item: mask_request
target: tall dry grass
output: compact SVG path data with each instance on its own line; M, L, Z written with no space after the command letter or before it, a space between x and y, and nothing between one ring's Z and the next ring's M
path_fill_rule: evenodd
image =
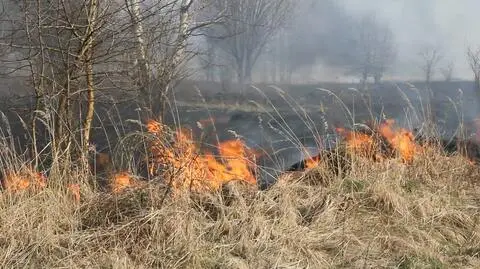
M153 181L141 187L117 194L100 191L85 180L80 181L81 199L77 202L64 183L93 176L82 174L81 169L67 173L49 172L49 186L41 190L12 193L0 192L0 268L265 268L480 268L480 227L479 223L480 203L480 168L473 165L461 156L446 156L439 150L431 148L407 165L396 159L377 162L355 157L342 173L334 172L329 168L321 166L310 171L280 174L277 183L264 191L240 182L231 182L216 192L192 193L174 196L166 195L166 185ZM1 157L4 169L19 169L26 160L10 150L5 142ZM301 142L281 117L277 117L284 134L300 146ZM317 125L299 108L296 112L303 119L313 134L317 132Z
M49 187L39 192L18 194L1 193L0 198L0 263L2 268L200 268L476 268L480 266L479 184L480 168L470 165L463 157L445 157L437 152L417 159L412 165L405 165L395 160L379 163L358 159L342 177L333 177L328 181L317 180L328 172L320 168L304 173L285 174L271 189L261 191L237 182L228 183L220 192L188 195L164 198L164 186L156 184L118 194L91 191L88 185L83 185L81 203L75 203L68 191L58 186Z

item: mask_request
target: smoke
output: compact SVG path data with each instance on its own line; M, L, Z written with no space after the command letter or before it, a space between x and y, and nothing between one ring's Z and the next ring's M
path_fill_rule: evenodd
M304 1L300 8L300 15L293 22L293 35L296 42L294 49L298 66L317 64L323 69L334 68L347 65L352 60L354 48L354 41L358 32L359 20L364 16L376 16L379 26L389 27L393 33L397 55L392 67L386 72L389 78L402 80L409 79L422 79L421 60L418 54L424 47L434 47L443 53L442 62L438 64L438 69L444 68L451 62L455 65L454 79L471 79L472 75L466 59L466 50L469 45L475 47L480 45L480 37L477 33L479 2L474 0L468 0L457 2L426 0L422 1L410 0L389 1L375 0L364 1L348 0L335 1L329 0L319 0L317 1ZM441 73L437 71L434 79L442 79Z

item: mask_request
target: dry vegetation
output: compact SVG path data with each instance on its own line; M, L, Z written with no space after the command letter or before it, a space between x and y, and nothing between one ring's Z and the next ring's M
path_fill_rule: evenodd
M449 156L432 144L417 144L411 132L394 126L394 122L387 120L366 132L337 128L344 141L335 150L305 161L306 171L284 172L268 190L258 190L249 160L257 156L240 142L222 141L218 144L221 161L208 154L198 155L198 141L185 129L174 130L151 120L145 126L145 131L133 132L120 139L117 157L124 162L136 156L137 163L129 162L129 170L106 171L91 175L82 166L62 160L62 156L52 157L48 175L43 176L32 172L23 156L14 153L7 138L3 138L3 146L0 152L4 190L0 192L0 267L6 268L321 268L480 268L480 197L480 166L459 154ZM94 184L102 175L111 180L99 188ZM140 181L142 165L146 165L149 181ZM137 156L143 149L145 156ZM150 156L146 164L141 161Z
M295 131L308 130L317 140L322 126L327 132L327 114L355 121L358 102L365 102L366 110L358 116L375 118L373 111L384 113L383 104L372 102L367 81L371 76L378 84L394 58L391 30L366 17L350 21L338 29L354 30L353 36L366 51L346 47L332 53L352 58L348 64L333 58L327 61L351 69L362 77L361 90L350 88L336 92L317 87L286 91L274 86L266 94L254 85L252 95L245 88L252 80L257 60L265 62L265 79L275 81L278 73L284 83L291 82L294 71L313 64L320 56L316 53L296 53L297 37L283 28L293 13L295 0L215 1L172 0L168 1L66 1L2 1L4 7L0 45L2 75L13 81L23 81L35 101L17 122L24 130L0 126L0 268L446 268L480 268L479 184L480 166L461 156L449 156L431 146L417 145L413 133L407 130L392 131L393 120L373 130L374 135L336 127L347 141L336 148L338 152L302 161L308 170L283 172L271 188L259 191L258 158L265 153L247 147L233 130L234 140L220 142L215 128L218 155L199 151L206 143L180 128L179 106L188 109L194 106L208 110L258 112L271 117L265 125L300 148L304 146ZM131 125L158 116L165 117L171 108L177 131L155 123L142 131L125 131L122 118L127 116L108 102L106 111L118 111L120 123L104 127L102 102L116 98L139 105L125 107L138 118L128 120ZM185 96L175 91L179 82L198 71L192 61L196 56L207 56L206 79L213 82L220 67L221 91L205 98L188 86ZM104 131L110 152L99 158L91 158L95 149L93 133ZM405 100L410 109L391 114L412 113L413 105L399 87L395 87L402 95L385 104L396 109ZM15 149L14 139L23 135L22 153ZM432 119L422 104L419 119ZM239 125L244 123L240 114L228 118ZM110 132L116 133L119 139L110 145ZM261 58L268 44L271 56ZM350 27L350 22L361 23L360 29ZM201 45L195 41L199 35L206 38ZM0 112L0 124L9 120ZM231 85L236 74L238 91ZM119 160L122 167L114 167L112 160ZM431 67L425 84L430 85ZM414 86L407 90L421 94Z
M159 183L146 184L142 187L115 194L97 191L87 184L81 185L81 199L76 203L72 191L59 184L68 181L65 177L80 177L75 174L67 176L53 173L49 175L48 187L40 191L4 192L0 193L0 228L0 263L2 268L58 268L268 268L476 268L480 267L479 183L480 169L460 156L448 157L431 148L411 164L404 164L398 159L375 162L357 157L344 173L333 173L321 166L306 172L297 172L283 175L274 186L262 192L244 182L230 182L217 191L175 196L166 195L166 187Z

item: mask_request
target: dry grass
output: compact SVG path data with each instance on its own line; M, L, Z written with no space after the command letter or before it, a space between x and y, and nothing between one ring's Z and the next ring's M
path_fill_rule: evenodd
M16 193L0 192L0 268L270 268L480 268L480 167L472 165L461 156L447 157L432 148L414 160L413 164L405 165L398 158L376 163L359 157L341 167L344 171L336 171L322 165L308 172L296 172L282 175L270 189L262 191L241 182L230 182L217 192L169 196L165 186L155 182L118 194L93 190L90 184L81 184L81 200L77 203L65 184L89 177L80 173L60 174L53 170L48 178L49 186L41 191L32 193ZM295 100L284 97L314 136L318 134L315 124L302 107L296 107ZM290 127L284 124L278 109L264 111L278 118L280 131L289 139L301 146ZM5 166L20 166L23 162L12 155L0 154ZM345 105L346 113L353 117Z
M76 204L66 189L51 186L38 193L10 194L0 193L0 267L5 268L203 268L480 268L480 226L478 222L480 210L480 169L471 165L461 157L445 157L433 151L415 161L413 165L405 165L396 160L377 163L359 159L341 176L332 175L332 179L315 181L315 177L327 173L319 168L306 173L285 174L270 190L258 191L240 183L230 183L217 193L164 198L164 187L153 184L143 188L116 195L91 191L89 185L82 186L82 201ZM52 182L66 180L53 175L49 177Z

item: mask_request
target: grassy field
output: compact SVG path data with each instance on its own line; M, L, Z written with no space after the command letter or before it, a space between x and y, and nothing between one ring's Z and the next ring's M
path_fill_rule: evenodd
M217 192L173 196L165 195L165 186L153 183L118 194L93 191L91 185L81 185L81 200L76 202L70 191L61 186L66 176L75 177L80 175L50 175L49 186L41 191L0 195L0 222L2 229L0 236L0 264L2 268L252 268L476 268L480 267L479 182L480 169L461 157L446 157L432 150L408 166L396 160L378 163L362 159L355 160L343 176L335 176L321 166L310 171L282 175L272 188L260 192L253 186L236 182L229 183Z
M119 191L114 188L97 188L95 184L100 176L80 169L74 164L62 162L62 155L54 157L45 182L32 173L27 175L32 183L24 190L3 189L0 193L0 268L312 268L480 268L480 167L459 154L447 155L443 150L432 145L424 145L410 163L397 156L377 160L352 154L343 165L327 162L306 171L286 172L285 166L275 176L276 183L261 191L258 186L238 179L222 184L218 188L172 192L171 182L192 182L187 172L160 175L149 181L140 180L134 174ZM330 112L321 112L319 102L310 104L289 102L298 99L292 94L287 98L271 102L268 111L262 107L248 108L243 104L195 102L186 98L178 106L178 118L194 127L199 120L212 117L216 120L216 132L239 135L247 143L260 137L258 130L270 127L293 146L303 147L299 134L310 132L313 137L320 134L325 121L334 121L337 114L348 115L338 102L326 105ZM12 151L11 137L4 136L1 140L0 158L4 180L10 171L29 171L29 159ZM198 163L187 162L193 155L183 154L182 167L195 167ZM162 150L181 150L191 153L189 148L176 147L162 142ZM112 122L112 126L103 126L105 134L124 127ZM127 132L114 134L121 140L131 135ZM290 152L294 163L301 158ZM176 166L175 162L168 158L167 165ZM213 127L201 126L200 133ZM343 157L342 153L337 153L330 158ZM281 155L270 150L268 156ZM123 151L133 155L133 150L128 149ZM365 114L368 119L368 111L356 111ZM345 100L344 105L348 108L350 103Z

